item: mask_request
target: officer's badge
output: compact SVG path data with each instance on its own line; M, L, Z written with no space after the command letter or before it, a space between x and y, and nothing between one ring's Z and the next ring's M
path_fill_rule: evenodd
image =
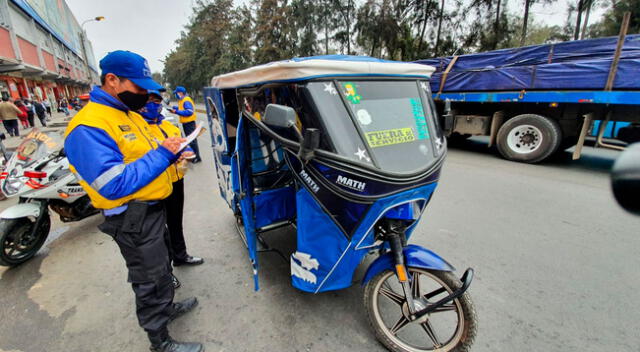
M134 133L129 133L124 135L124 138L130 142L134 141L138 138L137 137Z
M120 130L124 132L131 131L131 126L127 125L120 125L118 126Z

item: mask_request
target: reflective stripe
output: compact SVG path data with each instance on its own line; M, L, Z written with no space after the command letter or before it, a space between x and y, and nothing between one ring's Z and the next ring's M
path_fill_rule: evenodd
M73 172L73 173L76 178L78 182L83 181L84 181L84 180L79 173L75 172Z
M126 166L125 164L118 164L106 171L94 180L91 184L92 188L98 191L116 177L120 175L124 170Z

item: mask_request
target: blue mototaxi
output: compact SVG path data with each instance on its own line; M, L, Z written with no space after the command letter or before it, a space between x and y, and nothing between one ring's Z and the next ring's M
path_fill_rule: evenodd
M280 61L214 77L210 86L204 90L220 192L236 216L238 230L248 249L257 291L258 287L258 252L268 246L262 234L286 226L295 226L297 233L297 250L289 256L292 285L300 290L313 293L342 289L350 286L356 269L368 253L379 256L369 266L363 278L365 309L378 339L391 351L468 351L476 334L475 312L467 290L473 278L473 269L467 269L460 279L453 275L454 268L433 251L407 243L436 187L446 152L446 141L441 133L428 82L433 69L429 66L354 56L319 56Z

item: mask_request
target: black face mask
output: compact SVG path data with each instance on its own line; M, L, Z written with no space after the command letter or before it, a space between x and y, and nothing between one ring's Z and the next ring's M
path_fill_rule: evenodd
M139 94L133 93L129 91L125 91L118 94L118 98L132 111L136 111L140 109L145 106L149 98L149 94Z

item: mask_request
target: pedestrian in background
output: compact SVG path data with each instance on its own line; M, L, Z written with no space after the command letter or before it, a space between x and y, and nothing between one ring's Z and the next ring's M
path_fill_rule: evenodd
M7 132L11 136L19 136L18 123L18 116L22 114L22 112L15 104L10 101L8 97L4 96L2 98L2 102L0 102L0 118Z
M33 107L38 118L40 122L43 127L46 127L46 109L42 102L36 99L33 103Z
M44 99L43 102L44 107L45 105L46 112L49 118L52 116L51 103L48 99Z
M187 160L183 160L168 167L173 186L173 191L164 201L167 218L167 226L169 231L171 246L170 255L174 266L189 265L200 265L205 261L201 258L192 256L187 253L185 239L183 231L184 189L184 176L186 168L183 164ZM180 129L164 119L164 117L161 113L162 109L162 97L159 91L152 90L148 92L150 96L148 103L139 112L148 123L151 132L155 138L161 141L169 137L181 137ZM182 159L188 159L195 156L194 152L190 150L185 150L182 155ZM174 274L173 278L174 288L180 287L180 283Z
M28 117L28 110L26 106L22 100L16 100L15 105L19 108L21 112L18 116L19 120L23 129L29 128Z
M179 85L174 91L176 98L179 99L178 106L172 106L171 112L179 115L180 123L182 124L185 135L190 135L195 130L197 117L195 111L194 101L188 96L185 88ZM196 157L191 161L195 164L201 161L197 139L194 139L190 144L190 146L195 153Z
M35 123L34 118L35 114L33 105L31 101L27 99L24 99L24 104L27 110L27 119L30 127L35 127Z

